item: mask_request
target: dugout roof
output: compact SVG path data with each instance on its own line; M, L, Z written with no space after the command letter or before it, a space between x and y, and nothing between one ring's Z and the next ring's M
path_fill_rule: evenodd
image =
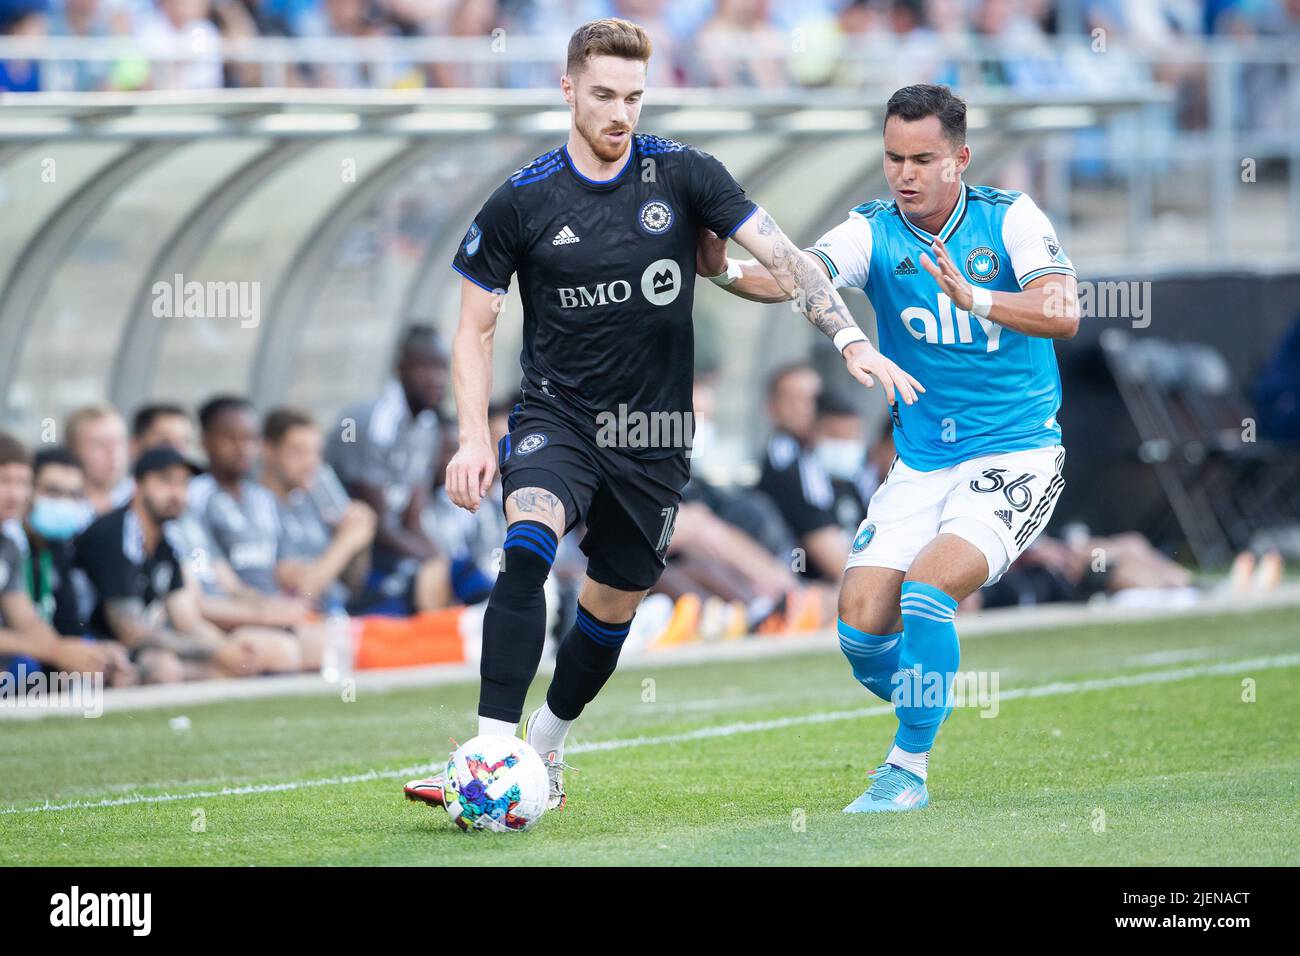
M386 373L400 329L420 320L451 333L459 288L448 262L469 221L487 194L518 166L562 141L569 118L556 92L546 90L363 92L259 90L188 94L37 94L0 96L0 382L4 383L0 425L32 438L41 424L87 402L108 399L127 413L150 398L192 404L220 389L249 393L261 409L285 401L316 409L322 418L373 387ZM641 129L683 139L718 155L793 237L809 241L854 205L883 192L878 134L883 104L864 105L858 93L826 90L779 97L742 92L693 91L658 92L644 108ZM1095 126L1162 97L1149 90L1119 96L972 96L971 141L981 175L1049 133ZM776 362L807 353L813 335L797 315L700 292L697 310L701 354L719 361L725 378L748 380ZM225 318L175 315L176 287L192 283L245 283ZM502 394L518 381L518 301L509 305L496 350L496 387Z

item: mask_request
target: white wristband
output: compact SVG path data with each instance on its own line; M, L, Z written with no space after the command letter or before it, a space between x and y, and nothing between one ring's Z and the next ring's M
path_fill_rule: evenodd
M980 287L972 287L972 302L971 313L980 318L987 319L993 303L991 291L986 288Z
M743 276L740 260L728 258L726 271L716 276L709 277L710 281L719 286L723 287L728 286Z
M858 326L850 326L836 332L833 338L833 343L836 349L842 354L847 346L857 342L869 341L867 336Z

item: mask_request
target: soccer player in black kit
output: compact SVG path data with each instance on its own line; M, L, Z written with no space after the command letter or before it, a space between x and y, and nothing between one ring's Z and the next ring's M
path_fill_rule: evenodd
M890 401L914 402L922 386L870 345L822 270L749 198L717 159L691 147L651 135L636 133L651 45L644 29L623 19L601 19L583 25L571 37L561 90L573 114L568 142L525 165L492 194L472 223L452 264L461 277L460 321L453 343L453 377L459 421L459 449L447 467L446 490L454 503L475 512L500 467L508 526L503 561L484 616L478 734L514 735L545 644L544 587L560 538L580 520L587 526L580 546L589 559L574 626L561 641L546 701L527 721L524 737L546 760L551 782L550 807L563 805L563 747L568 728L611 676L638 604L661 574L682 488L688 480L693 364L692 308L697 242L704 231L733 239L778 277L811 322L835 341L851 374L868 387L879 378ZM499 448L492 448L487 420L494 330L512 273L519 277L524 314L521 399ZM437 777L406 784L407 797L441 805L442 779ZM612 429L611 422L686 423L677 429ZM667 430L677 441L656 441Z

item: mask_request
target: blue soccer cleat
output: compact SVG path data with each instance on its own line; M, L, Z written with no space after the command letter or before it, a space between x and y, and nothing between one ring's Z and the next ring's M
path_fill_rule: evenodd
M844 813L899 812L922 809L929 805L929 797L925 781L916 774L891 764L884 764L868 774L872 784L865 792L844 809Z

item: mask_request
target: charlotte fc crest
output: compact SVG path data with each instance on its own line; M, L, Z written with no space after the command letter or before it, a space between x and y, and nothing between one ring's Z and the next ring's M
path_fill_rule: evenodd
M998 255L990 248L986 246L980 246L971 251L966 261L966 270L971 279L977 282L984 283L992 281L998 274L1000 270L1000 261Z

